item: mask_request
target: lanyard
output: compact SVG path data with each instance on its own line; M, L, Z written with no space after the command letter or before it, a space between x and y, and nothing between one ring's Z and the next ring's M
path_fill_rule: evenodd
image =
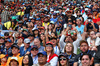
M91 51L89 50L88 50L87 54ZM83 53L80 54L83 55Z
M70 60L72 56L72 53L69 57Z
M57 45L56 48L55 54L57 54Z

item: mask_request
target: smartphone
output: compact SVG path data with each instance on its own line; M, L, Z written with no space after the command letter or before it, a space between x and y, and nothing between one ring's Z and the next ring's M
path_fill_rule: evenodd
M71 28L69 29L72 29L72 25L67 25Z
M67 28L67 24L64 24L64 28Z

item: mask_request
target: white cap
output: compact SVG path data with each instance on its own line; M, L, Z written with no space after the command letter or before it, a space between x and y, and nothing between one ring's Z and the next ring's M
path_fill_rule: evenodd
M54 21L50 21L51 24L55 24L55 22Z
M32 19L34 17L29 17L29 19Z
M35 27L32 29L32 31L37 30L39 29Z
M14 60L18 61L18 58L16 57L11 57L11 60L9 61Z
M30 43L30 39L26 38L25 40L24 38L24 43Z

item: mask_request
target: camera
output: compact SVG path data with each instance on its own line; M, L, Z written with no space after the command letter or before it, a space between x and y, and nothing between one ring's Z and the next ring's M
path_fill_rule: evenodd
M88 22L92 22L92 19L88 19Z

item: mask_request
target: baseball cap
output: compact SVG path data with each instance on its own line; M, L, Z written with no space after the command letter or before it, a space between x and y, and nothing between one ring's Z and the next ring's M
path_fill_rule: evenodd
M11 50L14 46L15 47L19 49L19 46L15 44L14 43L11 47Z
M6 41L11 43L12 42L11 39L7 39Z
M7 56L4 54L0 54L0 59L4 58L5 57Z
M18 23L22 23L22 21L18 21Z
M5 36L9 36L9 32L5 32L4 35Z
M34 35L30 33L29 32L28 37L32 36Z
M50 21L51 24L55 24L55 22L54 21Z
M39 54L42 54L47 56L47 53L44 51L42 51L37 54L39 57Z
M60 53L58 58L60 58L62 56L66 57L68 59L66 54L65 53L61 53L61 55Z
M28 32L28 30L26 29L24 29L22 30Z
M49 41L47 42L45 43L47 44L53 44L53 43Z
M19 36L18 39L22 38L24 41L24 37Z
M24 38L24 43L30 43L30 39L26 38L25 40Z
M55 39L57 39L57 37L51 37L50 40Z
M32 31L38 30L38 28L33 28Z
M14 60L18 62L18 58L16 57L11 57L11 60L9 61Z
M33 48L37 49L39 48L35 45L31 46L31 51Z

